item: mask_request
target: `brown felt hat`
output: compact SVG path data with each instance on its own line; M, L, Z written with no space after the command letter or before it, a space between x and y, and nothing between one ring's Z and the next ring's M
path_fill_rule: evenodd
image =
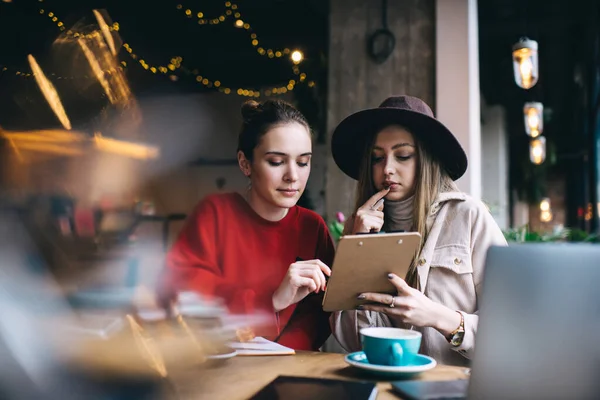
M332 136L331 148L334 160L340 169L347 175L354 179L358 179L361 161L365 148L376 134L387 126L395 124L403 126L419 140L439 162L453 180L457 180L465 173L468 163L466 154L461 145L451 131L435 118L431 109L423 100L415 97L402 95L389 97L378 107L359 111L345 118L336 128Z

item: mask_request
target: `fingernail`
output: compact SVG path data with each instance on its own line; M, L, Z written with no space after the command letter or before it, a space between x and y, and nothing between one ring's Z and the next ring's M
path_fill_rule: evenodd
M394 275L393 277L393 274L390 273L387 275L388 279L393 279Z
M363 294L359 294L357 297L357 299L364 299L367 297Z

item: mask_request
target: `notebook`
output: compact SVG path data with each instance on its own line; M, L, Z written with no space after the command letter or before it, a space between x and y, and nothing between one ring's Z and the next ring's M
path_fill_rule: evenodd
M305 399L318 400L349 399L347 400L374 400L377 395L377 389L375 383L316 378L285 376L279 376L254 395L251 399L258 400L277 400L281 399L290 400L301 400Z
M295 353L294 349L282 345L268 340L262 337L256 337L248 342L230 342L228 345L237 351L238 356L261 356L268 355L266 356L281 355L294 355Z

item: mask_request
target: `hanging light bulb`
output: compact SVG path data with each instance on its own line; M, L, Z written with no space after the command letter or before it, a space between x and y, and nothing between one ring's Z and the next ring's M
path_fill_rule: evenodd
M538 68L538 44L536 41L525 38L521 38L513 47L513 61L514 77L518 86L525 89L529 89L537 83L539 75Z
M538 165L542 164L545 160L546 156L546 142L545 137L539 136L538 138L534 139L530 142L530 160L533 164Z
M550 203L550 199L548 198L543 198L540 203L540 210L543 211L550 211L551 208Z
M543 222L551 222L553 218L553 215L551 211L541 211L540 214L540 220Z
M543 222L548 222L552 221L553 217L553 216L550 204L550 200L549 198L545 198L541 200L540 205L540 220Z
M542 134L543 130L543 104L539 102L529 102L524 105L523 113L524 113L525 128L526 132L530 137L535 138Z

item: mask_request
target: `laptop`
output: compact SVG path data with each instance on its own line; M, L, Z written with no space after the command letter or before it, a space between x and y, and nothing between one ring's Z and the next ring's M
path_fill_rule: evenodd
M483 293L479 308L480 317L468 394L468 399L600 399L600 245L554 243L514 245L510 247L491 247L488 252L483 284Z

